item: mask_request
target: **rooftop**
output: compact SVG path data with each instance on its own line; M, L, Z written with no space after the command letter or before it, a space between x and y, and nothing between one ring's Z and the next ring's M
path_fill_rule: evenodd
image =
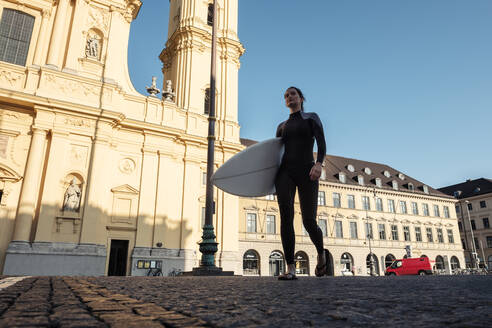
M481 178L473 180L470 179L464 182L449 186L440 188L438 190L448 195L453 196L459 199L467 198L471 197L485 194L492 193L492 179Z

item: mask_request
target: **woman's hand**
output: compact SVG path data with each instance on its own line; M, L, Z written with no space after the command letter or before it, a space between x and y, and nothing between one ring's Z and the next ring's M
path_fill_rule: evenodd
M316 163L311 169L309 175L311 180L314 181L319 179L321 175L322 166L321 163L317 162Z

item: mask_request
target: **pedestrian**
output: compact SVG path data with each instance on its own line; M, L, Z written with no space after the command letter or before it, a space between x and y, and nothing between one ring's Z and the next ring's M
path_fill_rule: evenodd
M276 136L282 138L285 148L280 167L275 180L275 184L281 220L281 238L287 265L285 273L279 276L280 280L296 280L294 258L295 242L294 219L294 200L297 188L299 192L299 198L303 224L318 252L315 275L319 277L326 274L326 258L323 246L323 234L316 222L319 180L321 174L323 162L326 152L326 147L323 129L320 119L316 113L305 113L303 104L306 99L300 89L290 86L285 92L284 96L285 104L290 110L289 118L278 126ZM314 139L318 145L316 163L313 159L313 153Z

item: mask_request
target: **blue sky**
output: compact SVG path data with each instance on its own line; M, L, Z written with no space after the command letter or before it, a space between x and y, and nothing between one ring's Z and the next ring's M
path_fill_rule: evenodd
M282 93L290 85L299 86L306 96L305 111L316 111L322 120L329 154L383 163L436 188L480 177L492 178L492 0L414 0L410 1L378 0L239 0L239 18L238 35L246 50L242 57L239 75L239 122L241 126L241 137L262 140L273 137L277 125L289 115L283 103ZM144 0L138 17L132 24L129 43L129 70L134 87L143 94L153 75L158 77L158 85L162 84L161 64L158 57L166 42L169 0Z

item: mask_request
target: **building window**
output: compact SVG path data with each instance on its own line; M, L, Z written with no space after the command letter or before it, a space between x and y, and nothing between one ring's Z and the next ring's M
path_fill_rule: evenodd
M327 235L327 220L325 219L319 219L318 222L320 228L322 232L322 234L325 238Z
M370 210L370 206L369 197L367 196L362 196L362 201L363 209L366 210Z
M475 246L475 247L477 250L480 249L480 245L477 238L474 238Z
M412 208L412 213L415 215L419 215L418 208L418 206L416 202L412 202L411 204Z
M404 240L406 241L410 241L410 230L409 226L404 226L403 228L404 236Z
M406 201L400 201L400 210L402 214L406 214L407 212Z
M388 199L388 211L392 213L395 213L395 205L394 200L390 199Z
M455 210L457 214L458 216L460 212L460 206L458 205L455 206Z
M392 240L399 240L398 234L398 230L397 225L391 225Z
M440 243L444 243L444 238L442 234L442 230L441 228L437 228L437 241Z
M412 183L408 183L408 188L410 191L414 191L414 185Z
M450 218L450 216L449 207L447 206L443 206L444 217L446 218Z
M323 205L323 207L326 203L325 202L325 192L323 191L318 191L318 205Z
M264 197L266 198L264 199L269 200L275 200L275 195L271 194Z
M357 226L357 222L350 222L350 233L351 239L358 239Z
M419 227L415 227L415 234L416 240L417 242L421 242L422 240L421 228Z
M335 223L335 234L336 238L343 238L343 234L342 221L336 220Z
M468 210L471 211L472 211L473 207L471 203L467 203Z
M490 228L489 220L488 218L484 218L482 219L483 223L483 228L486 229Z
M464 239L461 239L462 243L462 246L465 251L467 249L466 244Z
M447 229L448 241L448 242L452 244L454 243L454 239L453 230L451 229Z
M355 209L355 196L353 195L347 195L348 207L348 208L353 209Z
M492 248L492 236L487 236L486 238L487 242L487 246L488 248Z
M480 201L480 208L486 208L486 201Z
M372 223L365 223L365 226L366 238L371 239L373 239L373 234Z
M386 240L385 225L386 224L378 224L379 238L381 240Z
M392 187L394 190L398 190L398 182L395 180L393 180L392 183Z
M361 175L358 176L358 181L359 185L364 185L364 177Z
M266 232L269 234L275 234L276 232L276 219L275 215L266 215Z
M463 229L463 226L461 222L459 220L458 222L458 226L460 233Z
M433 243L434 241L433 242L433 237L432 228L428 227L426 229L427 238L428 242Z
M434 215L436 217L440 217L439 206L437 205L433 205Z
M247 213L247 232L254 233L258 232L257 231L257 223L256 225L257 219L257 215L254 213Z
M341 205L340 193L333 193L333 206L340 209Z
M429 190L427 185L423 185L423 188L422 186L424 193L429 194Z
M470 221L471 223L472 230L476 230L476 227L475 220L472 220Z
M209 115L210 113L210 104L211 106L210 99L210 88L206 88L205 90L204 107L204 113L205 115Z
M213 22L214 8L213 4L209 4L208 6L207 17L207 25L212 26L213 26Z
M25 66L35 18L20 11L5 8L4 7L0 25L0 60L3 61L18 65Z
M426 203L422 204L423 210L423 215L425 216L429 216L429 209L428 204L424 204Z
M257 252L253 250L250 249L244 254L243 259L243 274L246 275L259 275L260 273L260 265L259 256Z
M377 187L382 187L382 180L380 178L376 178L375 181Z
M378 211L382 212L383 210L383 202L381 198L376 198L376 207L377 211Z
M342 183L346 183L346 175L344 173L340 172L339 175L339 181Z

